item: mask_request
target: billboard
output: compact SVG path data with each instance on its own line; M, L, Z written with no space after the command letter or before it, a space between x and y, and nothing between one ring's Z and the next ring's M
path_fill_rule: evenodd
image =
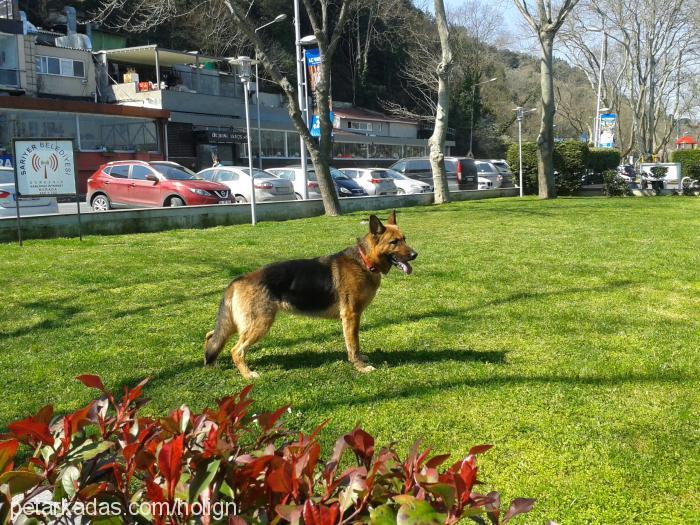
M599 121L599 125L598 144L595 146L602 148L615 148L615 130L617 115L612 113L600 114Z
M318 102L316 94L316 87L318 83L320 75L320 70L321 58L319 48L305 50L305 56L307 79L309 90L309 95L312 97L313 111L310 124L310 134L314 137L320 137L320 124L318 106ZM331 128L333 123L332 105L332 101L329 96Z
M17 187L18 196L46 196L73 195L77 193L73 144L73 139L15 139L13 148L14 152Z

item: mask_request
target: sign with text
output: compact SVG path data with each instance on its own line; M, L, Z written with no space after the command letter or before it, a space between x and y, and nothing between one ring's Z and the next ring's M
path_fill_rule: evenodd
M615 128L616 127L617 115L612 113L600 114L599 121L599 135L597 147L604 148L615 148Z
M76 184L73 139L16 139L13 144L17 182L17 192L19 196L52 196L76 194Z

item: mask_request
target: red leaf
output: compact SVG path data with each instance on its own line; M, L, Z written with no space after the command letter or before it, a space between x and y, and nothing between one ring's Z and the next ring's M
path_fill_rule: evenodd
M359 458L361 458L366 465L368 465L374 453L374 438L369 434L360 428L356 428L350 433L345 435L344 438L346 442Z
M483 445L478 445L471 448L469 452L470 455L474 455L483 453L487 451L493 447L493 445L485 444L481 444Z
M512 518L520 514L527 513L534 507L535 499L517 498L511 502L511 505L502 522L504 525Z
M46 406L39 411L36 415L9 424L8 427L12 435L22 442L28 443L35 445L40 442L46 444L53 445L54 439L49 430L48 424L53 413L53 408L50 406Z
M266 479L268 485L273 492L284 494L288 494L292 492L293 488L293 468L291 463L285 462L271 470Z
M14 465L14 459L19 443L16 439L11 439L11 440L0 442L0 475L12 469Z
M102 382L100 377L96 375L84 374L76 377L76 379L82 383L87 387L97 389L105 393L105 388Z
M337 520L339 513L339 505L336 503L329 507L322 505L314 505L311 500L306 500L303 510L304 525L333 525Z
M180 434L169 442L162 444L161 449L158 455L158 467L161 473L166 480L169 500L173 500L175 488L179 480L181 472L183 451L184 435Z
M450 457L450 454L445 454L443 455L438 455L433 457L427 461L425 466L428 468L435 468L442 464L445 461Z
M263 430L267 432L272 429L275 424L284 413L288 410L289 406L284 406L274 412L270 413L264 413L259 415L257 419L259 423Z

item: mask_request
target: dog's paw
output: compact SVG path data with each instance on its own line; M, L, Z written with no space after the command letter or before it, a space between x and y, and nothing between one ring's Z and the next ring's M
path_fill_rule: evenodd
M260 377L260 374L257 372L253 371L249 371L248 373L244 375L244 378L247 380L252 380Z
M364 373L368 373L372 372L376 370L374 366L368 365L364 363L357 363L356 362L355 367L359 372Z

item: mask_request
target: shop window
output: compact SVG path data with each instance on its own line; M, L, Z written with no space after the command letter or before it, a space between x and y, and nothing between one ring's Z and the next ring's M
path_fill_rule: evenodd
M403 155L403 150L401 145L389 145L373 144L369 146L369 157L377 159L400 159Z
M349 143L334 143L333 148L333 153L335 158L367 158L367 145L363 144Z
M152 120L135 118L118 118L114 117L79 115L80 129L80 145L82 150L107 150L116 151L120 150L131 151L137 150L150 151L159 151L159 143L156 123Z

